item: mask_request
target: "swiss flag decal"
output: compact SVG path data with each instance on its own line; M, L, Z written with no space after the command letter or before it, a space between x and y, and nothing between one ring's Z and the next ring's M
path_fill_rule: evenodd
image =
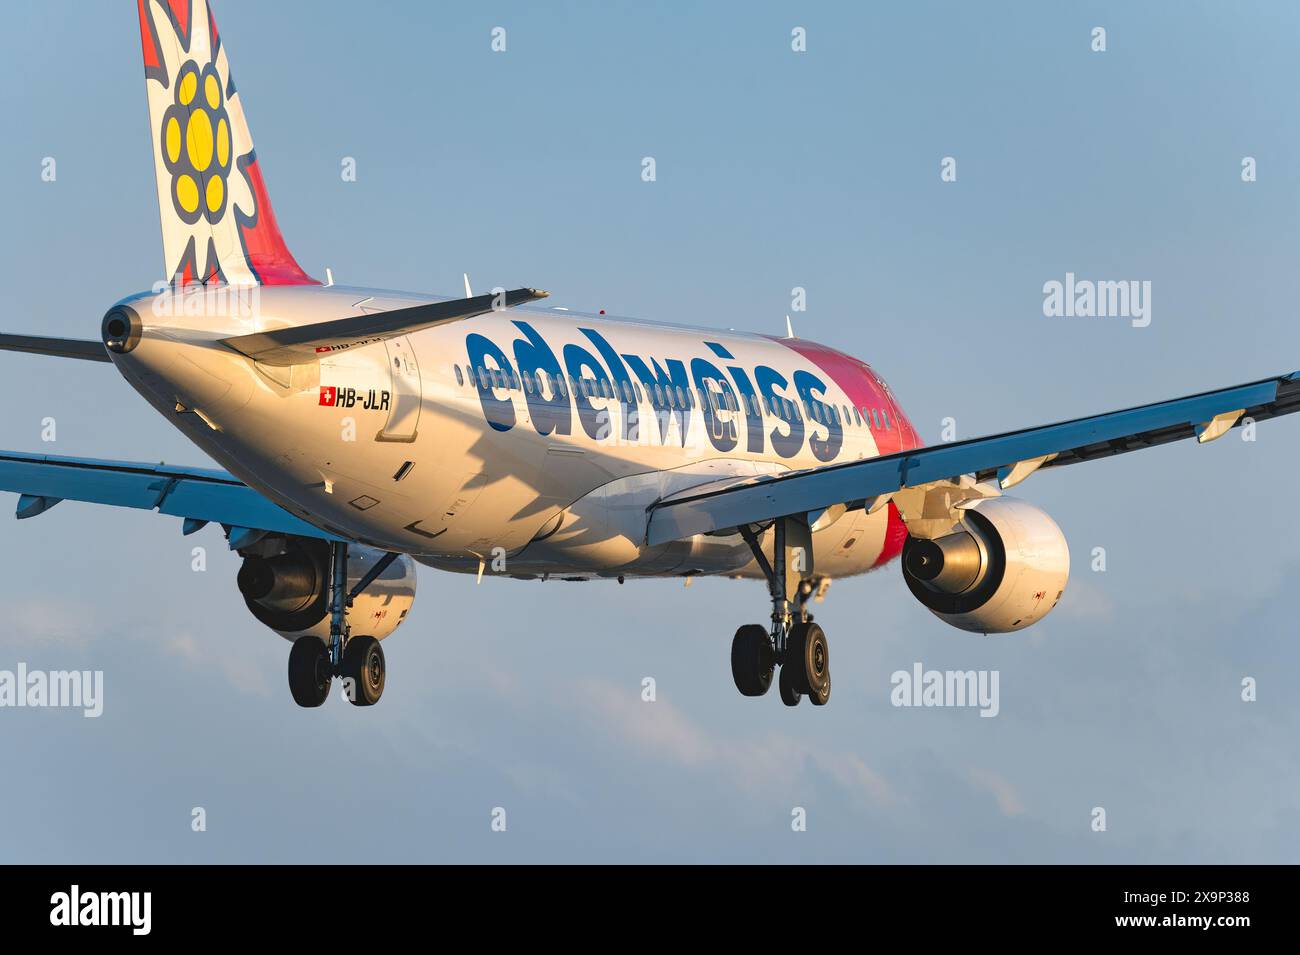
M320 386L319 406L335 406L337 399L337 388L334 386Z

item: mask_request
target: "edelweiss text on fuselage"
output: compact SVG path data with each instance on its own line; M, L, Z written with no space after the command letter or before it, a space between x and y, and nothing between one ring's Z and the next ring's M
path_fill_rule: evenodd
M497 431L510 431L518 422L515 399L497 397L497 390L519 389L525 397L532 425L539 435L570 435L574 408L583 431L594 441L616 436L625 442L639 440L638 396L642 387L656 414L660 442L666 444L674 418L682 447L687 443L694 409L699 405L708 442L721 453L731 452L743 441L748 452L763 453L769 440L772 450L784 459L796 456L806 443L818 461L833 461L843 446L843 426L833 405L822 401L828 385L816 374L798 369L790 379L766 364L749 369L735 363L731 352L716 342L702 342L725 367L707 357L660 360L617 351L598 330L579 328L598 354L574 342L563 346L560 357L528 321L515 320L522 335L511 344L513 359L498 344L476 331L465 338L471 373L487 423ZM617 429L605 409L595 407L593 398L619 401L621 421ZM765 433L762 408L782 423ZM740 428L736 414L745 417Z

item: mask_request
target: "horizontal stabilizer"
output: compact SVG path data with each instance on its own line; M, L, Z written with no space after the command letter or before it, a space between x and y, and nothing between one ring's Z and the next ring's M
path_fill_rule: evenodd
M263 364L281 366L311 362L338 352L371 344L427 328L462 320L546 297L549 293L531 288L523 288L505 292L434 303L245 335L223 339L222 343L236 351Z
M12 334L0 334L0 350L24 352L58 357L105 362L111 362L110 357L102 341L96 340L84 340Z

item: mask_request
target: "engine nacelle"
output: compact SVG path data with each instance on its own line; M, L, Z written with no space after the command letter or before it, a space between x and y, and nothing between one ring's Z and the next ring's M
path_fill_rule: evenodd
M908 537L902 553L903 575L913 594L940 619L960 629L986 634L1011 632L1026 628L1048 614L1060 599L1069 577L1069 547L1057 524L1043 511L1021 500L1005 497L970 500L960 506L961 529L933 541Z
M324 541L292 537L278 553L263 554L240 551L246 555L236 581L250 611L261 622L290 641L308 633L329 640L328 584L329 574L329 547ZM415 563L408 555L399 556L360 594L346 613L352 636L368 635L380 640L392 633L403 620L413 604L416 585ZM348 587L352 588L383 555L384 551L352 543L348 548Z

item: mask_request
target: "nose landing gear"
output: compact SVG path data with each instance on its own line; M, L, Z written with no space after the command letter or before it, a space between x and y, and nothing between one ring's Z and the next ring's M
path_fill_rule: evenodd
M793 525L801 540L807 571L811 573L811 538L807 523L790 518L779 518L774 523L773 559L769 562L752 527L744 525L739 529L767 580L772 603L770 635L759 625L744 625L736 632L732 646L732 672L737 688L746 696L763 696L770 687L775 667L780 666L778 685L782 703L794 707L806 695L815 706L825 705L830 695L831 685L828 640L806 609L807 599L825 588L811 579L801 579L794 589L793 601L787 583L787 534Z

